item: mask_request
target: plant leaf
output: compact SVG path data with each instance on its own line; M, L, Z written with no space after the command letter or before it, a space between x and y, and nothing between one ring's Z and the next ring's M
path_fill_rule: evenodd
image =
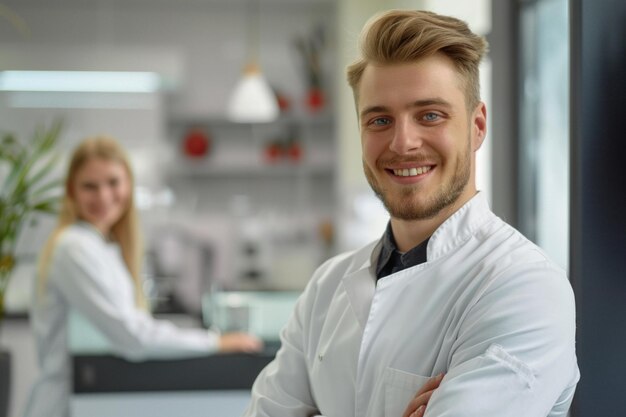
M15 187L11 185L18 179L21 170L21 166L20 161L13 161L9 174L5 180L3 184L1 194L4 195L10 194L8 190Z
M54 155L53 157L49 159L45 165L37 172L30 177L27 182L27 187L31 189L42 179L50 173L55 167L58 163L59 157L58 155Z
M29 208L33 211L35 211L49 213L56 213L56 205L58 204L59 200L58 198L53 198L55 199L50 199L38 202Z
M51 190L58 187L60 188L63 186L64 182L60 179L54 179L36 189L36 190L31 192L31 200L35 200L39 198L46 193Z

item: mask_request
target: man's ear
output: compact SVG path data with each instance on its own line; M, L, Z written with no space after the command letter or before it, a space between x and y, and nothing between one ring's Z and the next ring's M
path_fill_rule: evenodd
M487 130L487 113L486 106L484 102L480 102L473 111L472 116L471 124L472 134L472 149L475 153L481 146L485 138Z

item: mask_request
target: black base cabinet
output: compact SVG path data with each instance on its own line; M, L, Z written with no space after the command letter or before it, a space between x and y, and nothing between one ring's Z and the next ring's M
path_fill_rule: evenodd
M11 355L9 351L4 350L0 349L0 417L7 417L9 409L10 390L11 380Z
M259 372L273 359L275 355L255 354L216 354L211 356L181 360L154 360L138 362L131 362L117 357L106 355L89 355L73 356L74 371L74 390L76 394L87 393L173 391L228 390L250 389Z

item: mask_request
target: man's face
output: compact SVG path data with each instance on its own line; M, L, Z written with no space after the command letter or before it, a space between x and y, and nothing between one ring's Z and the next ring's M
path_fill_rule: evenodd
M438 54L413 63L379 66L367 65L359 84L357 105L360 124L364 168L369 184L385 205L392 217L403 220L420 220L434 217L445 208L460 206L475 194L474 174L475 152L480 146L484 137L486 121L485 108L483 103L468 112L462 82L451 60L443 55Z

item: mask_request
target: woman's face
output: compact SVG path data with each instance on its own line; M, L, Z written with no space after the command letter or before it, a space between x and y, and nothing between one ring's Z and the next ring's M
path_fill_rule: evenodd
M112 227L123 215L127 210L132 190L128 173L124 165L120 162L96 158L91 158L77 172L72 185L72 192L79 218L92 224L100 230L105 235L109 233Z

